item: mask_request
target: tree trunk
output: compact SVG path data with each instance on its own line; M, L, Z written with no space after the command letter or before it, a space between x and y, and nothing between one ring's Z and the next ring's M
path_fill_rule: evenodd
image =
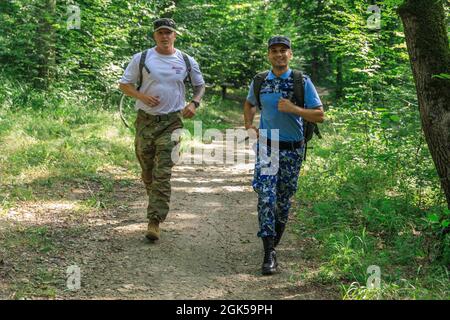
M343 61L342 57L338 57L336 60L336 72L337 70L336 79L336 99L340 99L343 95Z
M319 47L319 45L314 43L313 45L312 52L311 73L311 78L314 83L318 81L319 77L319 72L320 60L319 51L321 51ZM323 7L323 0L317 0L316 15L316 17L320 17L322 13ZM316 29L314 31L316 34L320 31Z
M38 55L37 72L38 70L37 78L34 82L36 87L43 89L47 89L54 73L55 59L55 31L52 25L55 18L56 10L56 0L47 0L37 6L37 12L39 19L39 24L37 38L37 49Z
M450 74L450 53L445 20L443 1L415 0L405 0L398 10L404 26L406 40L416 87L423 131L446 197L448 206L450 209L450 80L432 77L443 73Z

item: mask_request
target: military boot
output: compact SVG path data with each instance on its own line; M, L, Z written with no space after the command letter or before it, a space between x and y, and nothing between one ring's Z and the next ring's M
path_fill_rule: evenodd
M277 262L276 257L276 253L274 247L274 238L272 237L263 237L262 240L263 240L264 252L264 258L262 268L262 274L265 275L270 275L274 274L277 270L278 265Z
M276 235L274 239L274 247L276 247L279 243L284 232L285 228L286 225L281 223L276 223L275 225L275 229Z
M150 220L146 234L147 239L152 240L158 240L160 236L159 221L155 220Z

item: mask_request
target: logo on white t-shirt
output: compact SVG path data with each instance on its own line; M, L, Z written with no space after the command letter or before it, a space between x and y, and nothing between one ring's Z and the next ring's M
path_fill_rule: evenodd
M181 74L184 68L183 67L173 66L172 65L172 69L176 71L176 74Z

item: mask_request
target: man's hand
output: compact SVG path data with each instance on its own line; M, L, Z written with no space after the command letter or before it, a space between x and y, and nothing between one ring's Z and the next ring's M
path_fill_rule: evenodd
M289 100L281 98L278 103L278 109L280 112L291 113L297 115L301 117L305 120L310 122L319 123L324 122L324 113L322 105L312 108L308 109L306 108L300 107L296 105Z
M246 124L245 127L248 132L249 137L252 138L259 138L259 129L254 126L255 125L250 124Z
M290 113L294 113L297 107L297 106L290 101L290 100L282 98L281 97L278 103L278 110L281 112Z
M191 102L183 109L182 114L183 118L191 118L195 115L196 111L196 109L194 103Z
M159 96L155 96L145 95L143 94L139 96L138 99L148 106L151 107L155 107L159 105L160 101Z

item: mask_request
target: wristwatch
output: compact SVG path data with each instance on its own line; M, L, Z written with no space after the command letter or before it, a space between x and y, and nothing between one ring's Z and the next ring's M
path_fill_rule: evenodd
M195 108L198 108L200 106L200 102L198 102L194 100L190 101L194 104Z

